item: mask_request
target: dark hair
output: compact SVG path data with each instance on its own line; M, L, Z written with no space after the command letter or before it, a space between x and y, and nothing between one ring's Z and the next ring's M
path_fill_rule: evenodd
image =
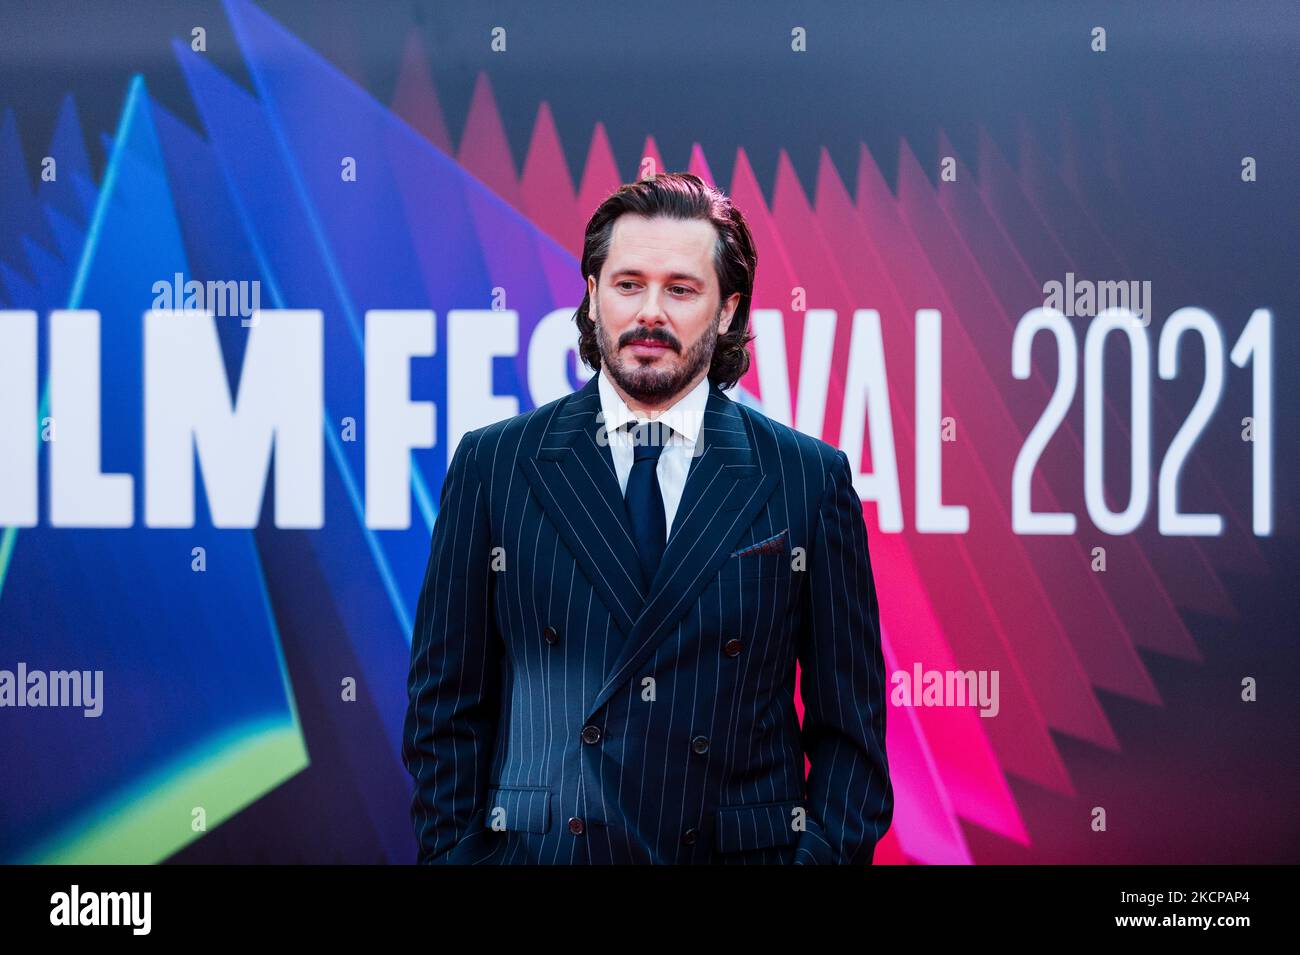
M745 345L755 337L748 332L749 316L757 259L752 237L743 216L727 196L692 173L664 173L623 185L601 203L586 226L581 266L584 283L590 274L598 278L609 253L614 223L623 214L630 213L650 218L699 219L712 223L718 235L712 256L720 290L719 306L736 292L742 293L727 332L718 337L707 377L722 389L733 387L749 368L749 356ZM590 293L586 293L574 316L579 332L579 353L584 362L597 372L601 366L594 322L589 315Z

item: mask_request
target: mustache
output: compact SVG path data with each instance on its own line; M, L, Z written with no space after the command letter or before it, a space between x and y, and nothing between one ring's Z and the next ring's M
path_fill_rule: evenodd
M643 331L635 329L625 333L620 337L619 346L623 347L634 341L646 341L661 342L680 352L680 343L669 333L661 329Z

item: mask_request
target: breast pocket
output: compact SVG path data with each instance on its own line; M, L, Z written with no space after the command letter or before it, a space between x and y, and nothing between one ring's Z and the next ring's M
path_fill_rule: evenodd
M756 653L760 659L775 664L780 660L771 654L773 637L783 634L790 605L793 578L787 534L783 531L775 535L752 538L735 548L719 569L712 586L701 598L706 621L716 626L716 637L723 652L737 658L741 652Z
M778 533L742 544L732 551L722 569L720 577L725 581L751 579L766 580L788 576L791 558L788 529Z

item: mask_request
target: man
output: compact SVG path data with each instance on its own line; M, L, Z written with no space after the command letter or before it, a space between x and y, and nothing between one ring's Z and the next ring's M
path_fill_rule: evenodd
M892 819L893 797L885 748L885 681L875 592L861 507L846 454L725 397L748 367L747 330L756 256L747 224L727 198L691 174L665 174L624 186L602 203L587 227L581 265L588 291L576 314L581 357L598 373L577 393L464 435L449 465L414 627L403 755L415 782L412 812L421 863L704 863L867 864ZM794 700L796 661L805 715L800 728Z

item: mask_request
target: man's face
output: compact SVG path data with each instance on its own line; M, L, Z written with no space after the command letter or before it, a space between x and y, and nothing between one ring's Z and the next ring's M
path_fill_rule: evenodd
M709 368L718 336L727 331L741 296L736 292L720 304L720 291L713 263L713 248L718 236L712 224L698 219L685 220L624 214L614 222L610 251L599 278L588 276L588 290L601 360L613 381L631 398L647 404L661 404L687 390Z

